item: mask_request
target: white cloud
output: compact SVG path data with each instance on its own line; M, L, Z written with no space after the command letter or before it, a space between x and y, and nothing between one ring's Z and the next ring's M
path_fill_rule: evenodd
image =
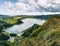
M5 1L3 5L1 6L0 7L0 13L5 14L18 14L26 12L60 12L60 0L56 1L58 0L48 0L50 1L46 0L18 0L18 1L19 2L13 3L10 1Z

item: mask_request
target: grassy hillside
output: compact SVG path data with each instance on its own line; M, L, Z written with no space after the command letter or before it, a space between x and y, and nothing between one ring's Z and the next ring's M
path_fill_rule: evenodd
M11 16L4 15L0 15L1 19L0 17L0 24L1 28L0 29L2 28L6 28L14 25L23 23L20 19L22 18L18 18L18 19Z
M60 46L60 16L54 16L50 18L50 20L49 18L47 22L42 25L42 26L35 30L33 30L30 36L31 37L26 38L20 45L21 46Z

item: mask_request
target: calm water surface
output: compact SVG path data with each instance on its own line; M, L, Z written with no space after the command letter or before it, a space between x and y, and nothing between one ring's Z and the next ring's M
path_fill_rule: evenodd
M23 31L27 29L35 24L41 25L46 22L44 21L46 20L37 19L27 18L22 20L24 23L23 24L15 25L11 27L6 29L7 32L10 33L16 33L18 35Z

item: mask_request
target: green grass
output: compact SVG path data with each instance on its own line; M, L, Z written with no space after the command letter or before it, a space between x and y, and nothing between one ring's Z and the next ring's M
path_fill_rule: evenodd
M12 24L12 25L17 23L17 20L15 19L4 19L6 20L2 20L7 23Z

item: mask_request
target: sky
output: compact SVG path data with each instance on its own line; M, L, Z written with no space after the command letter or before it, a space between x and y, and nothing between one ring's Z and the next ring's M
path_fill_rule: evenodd
M56 13L60 13L60 0L0 0L0 14L10 15L14 15L25 14L35 14L33 15L38 14L48 14L49 12L49 14L53 13L51 14Z

